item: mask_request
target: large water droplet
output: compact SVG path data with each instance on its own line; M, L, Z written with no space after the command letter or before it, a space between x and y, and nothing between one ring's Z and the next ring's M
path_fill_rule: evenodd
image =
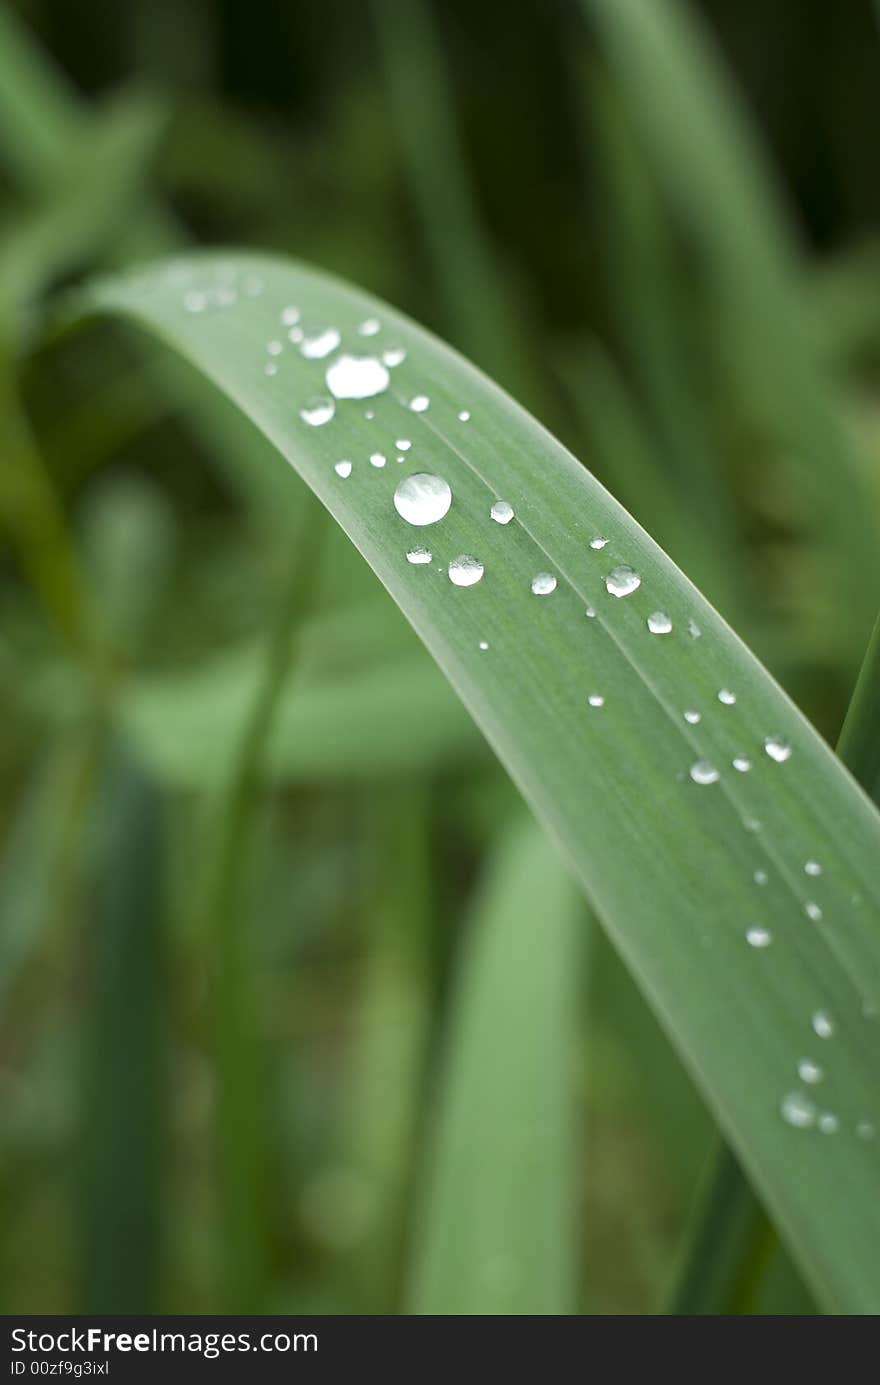
M736 704L736 694L728 688L723 688L718 691L717 697L719 702L726 706L731 706Z
M300 409L300 417L308 424L312 426L322 426L334 418L335 406L332 400L325 397L317 397L306 402Z
M814 1085L822 1081L824 1077L824 1071L822 1067L811 1059L801 1059L798 1063L797 1068L798 1074L801 1080L809 1084Z
M449 578L454 585L462 587L468 587L480 581L484 574L484 567L481 561L470 554L462 554L450 562L448 570Z
M407 560L410 564L418 565L431 564L433 556L431 551L424 547L414 547L407 552Z
M388 369L374 356L360 356L344 353L338 356L328 367L325 374L325 382L332 395L338 399L361 399L373 397L386 390L390 381Z
M780 1108L783 1119L789 1124L798 1128L811 1128L816 1122L816 1109L812 1101L803 1092L791 1092L784 1097Z
M619 598L625 597L638 589L641 583L641 579L638 573L629 565L623 564L614 568L605 578L605 585L608 592L613 596Z
M311 336L306 336L301 343L300 349L303 356L310 359L321 359L327 356L338 347L340 340L340 332L335 328L329 327Z
M349 460L340 460L334 465L334 469L337 475L346 480L352 473L352 462Z
M835 1026L834 1022L826 1010L818 1010L812 1016L811 1023L813 1030L818 1037L825 1039L832 1037L835 1031Z
M782 737L778 735L766 736L763 743L766 754L777 763L785 762L790 758L792 751L790 744Z
M667 634L671 632L673 628L673 623L669 616L662 612L657 611L651 614L647 619L647 626L650 632L654 634Z
M689 772L692 781L700 785L710 785L718 781L720 777L718 770L709 762L704 759L699 759L691 767Z
M548 595L555 591L557 586L557 579L552 573L542 572L535 575L531 582L531 592L536 595L543 596Z
M755 948L762 949L768 947L772 941L772 933L767 928L756 924L749 927L746 932L746 938L749 945Z
M490 511L490 517L496 522L502 525L508 524L514 517L514 510L512 505L508 501L502 500L497 500L492 505Z
M441 477L428 473L415 473L405 477L398 483L394 495L394 506L404 520L415 526L423 526L435 523L446 515L452 503L452 491L447 481Z
M417 413L426 412L430 405L430 400L428 396L423 394L415 395L410 401L409 406L410 410Z

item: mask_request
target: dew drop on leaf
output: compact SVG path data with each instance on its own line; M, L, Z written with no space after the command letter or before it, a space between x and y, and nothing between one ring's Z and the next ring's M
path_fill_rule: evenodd
M749 927L746 932L746 939L750 946L759 949L767 948L772 942L772 933L767 928L756 924Z
M276 362L270 361L265 364L264 368L264 372L266 375L271 377L277 375L278 369Z
M588 701L589 705L594 708L600 708L604 706L605 700L603 695L596 693L589 694Z
M334 466L334 470L339 477L346 479L352 474L352 462L349 460L339 460Z
M487 641L481 640L479 643L479 649L484 652L489 650L489 645Z
M481 580L484 574L484 567L481 561L470 554L463 554L449 562L448 573L451 582L455 585L461 587L468 587L475 584Z
M684 710L683 716L686 722L692 725L698 724L701 720L701 715L699 711L691 709Z
M586 617L591 619L595 618L596 614L595 608L591 606L586 606L584 613Z
M835 1026L834 1022L826 1011L822 1010L818 1010L812 1016L811 1023L814 1033L819 1037L825 1039L832 1037L835 1031Z
M400 347L386 349L382 354L382 361L384 365L390 368L394 368L401 364L406 358L406 352L404 348Z
M369 460L371 465L375 468L379 469L383 468L386 464L387 459L383 453L376 452L371 454Z
M468 422L471 416L469 410L462 410L458 412L457 418L461 422Z
M539 596L545 596L550 594L556 590L557 584L557 579L552 573L542 572L535 575L530 584L532 593Z
M340 332L335 328L329 327L311 336L304 337L300 349L303 356L309 359L321 359L327 356L338 347L340 340Z
M374 316L361 322L357 329L359 335L366 337L371 337L377 335L380 330L380 322Z
M695 620L692 617L688 622L688 633L692 639L697 639L701 637L701 631Z
M407 552L407 560L410 564L418 565L431 564L433 556L431 551L424 547L414 547Z
M387 390L390 380L388 369L378 358L371 356L359 356L343 352L328 367L325 374L325 380L328 390L336 399L360 399L371 398Z
M754 883L760 886L766 885L768 881L768 875L766 871L762 869L759 869L754 872L753 877Z
M791 1092L784 1097L780 1108L783 1119L789 1124L798 1128L811 1128L816 1122L816 1109L812 1101L803 1092Z
M722 705L729 706L735 705L736 701L736 694L728 688L721 688L717 695L718 700Z
M407 451L411 448L412 444L409 439L402 438L395 441L395 448L402 452Z
M281 355L283 348L283 344L280 340L272 339L266 343L266 350L269 355L274 357Z
M691 767L689 773L693 782L700 785L710 785L716 783L720 777L718 770L708 761L704 759L699 759Z
M804 867L804 872L809 876L813 877L821 875L822 871L822 867L817 861L810 859L805 862Z
M751 768L751 762L749 758L743 755L736 755L731 762L734 769L742 773L748 772Z
M791 745L782 737L778 735L766 736L763 743L766 754L773 760L778 763L786 762L792 754Z
M288 305L282 311L280 317L283 324L288 327L298 323L301 315L299 308L294 305Z
M629 565L623 564L614 568L604 579L606 588L610 595L620 598L630 595L639 588L641 581L639 574Z
M662 612L657 611L649 615L646 622L649 630L652 634L667 634L671 632L673 628L673 623L669 616Z
M828 1112L824 1112L819 1116L818 1123L819 1130L823 1133L828 1134L835 1133L839 1128L839 1119L834 1113Z
M430 473L414 473L402 479L397 485L393 499L396 510L403 519L414 526L424 526L438 522L447 514L452 502L451 488L445 479Z
M512 505L508 501L502 500L497 500L492 505L490 511L490 517L496 522L502 525L508 524L514 517L514 510Z
M415 395L410 401L409 406L410 410L417 413L426 412L430 405L430 400L428 396L423 394Z
M597 551L604 549L608 542L607 538L597 536L590 541L590 548Z
M798 1075L802 1081L811 1085L817 1084L823 1080L824 1076L824 1071L820 1065L810 1059L802 1059L798 1062L797 1069Z
M804 910L806 916L815 922L821 921L823 917L823 912L821 907L814 901L810 900L805 903Z
M317 397L310 400L300 408L300 417L311 426L322 426L334 418L335 406L332 400L325 397Z

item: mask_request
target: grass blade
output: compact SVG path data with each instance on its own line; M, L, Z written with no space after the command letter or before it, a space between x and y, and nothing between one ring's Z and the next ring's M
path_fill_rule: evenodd
M711 606L612 497L524 411L453 352L384 304L313 271L263 256L238 256L235 273L261 290L224 311L187 312L184 293L216 291L226 258L204 256L96 286L87 306L135 320L199 366L301 473L370 562L447 675L539 816L565 847L607 928L650 999L823 1301L851 1313L880 1308L876 1255L875 1144L867 1133L880 1128L877 1071L880 950L878 946L880 815L841 764ZM382 342L407 351L390 387L370 405L341 399L332 420L318 428L299 412L324 386L326 364L289 347L268 376L266 342L277 337L281 311L296 304L306 324L333 325L351 350L364 351L360 323L378 317ZM434 529L415 530L397 513L392 496L402 476L430 471L449 482L455 503ZM450 583L445 569L458 554L477 554L486 576L471 588ZM796 1065L819 1049L827 1077L821 1094L801 1093ZM640 586L619 600L606 580L620 563L640 574ZM402 462L375 469L367 460L380 443L391 457L398 437L413 441ZM488 516L497 497L513 504L517 521L502 527ZM428 541L434 556L430 566L407 563L407 548ZM749 947L746 932L756 923L773 933L771 948ZM646 620L656 610L670 615L672 633L652 635ZM531 583L543 571L557 581L549 596L533 595ZM819 1011L833 1017L834 1043L812 1027ZM333 469L342 457L355 460L347 480ZM427 410L407 407L420 394L431 400ZM804 870L815 859L821 876Z

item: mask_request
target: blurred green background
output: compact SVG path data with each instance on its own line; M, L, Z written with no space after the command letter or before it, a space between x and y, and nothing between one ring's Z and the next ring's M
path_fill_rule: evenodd
M451 1299L431 1278L444 1196L513 1168L536 1220L565 1215L571 1263L561 1287L532 1291L552 1274L489 1256L470 1311L653 1313L666 1294L713 1124L623 969L526 826L518 797L377 581L239 417L142 342L103 327L57 334L52 304L81 277L191 244L269 247L354 279L446 337L507 386L583 459L712 598L830 740L839 728L877 599L861 561L880 519L880 192L875 153L880 117L880 46L871 5L702 3L680 6L709 37L696 71L728 70L710 121L671 63L642 72L600 36L577 0L342 0L274 5L228 0L131 0L124 6L33 0L0 10L0 1151L0 1278L3 1312L442 1312ZM529 957L489 943L536 930L577 969L556 1035L528 998ZM550 1167L533 1179L504 1127L537 1120L528 1094L546 1090ZM445 1176L441 1111L469 1110L464 1153ZM743 1311L803 1302L780 1269ZM495 997L503 1014L492 1035L471 1022L475 994ZM817 341L821 390L799 357L804 334ZM569 1086L540 1065L565 1050Z

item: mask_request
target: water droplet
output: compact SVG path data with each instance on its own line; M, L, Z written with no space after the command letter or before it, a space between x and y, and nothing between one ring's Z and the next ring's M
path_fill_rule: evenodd
M281 321L284 325L289 327L299 322L301 314L299 308L293 305L288 305L281 311Z
M604 549L608 542L608 538L597 536L590 541L590 548L597 551Z
M205 310L207 306L207 296L204 292L197 290L189 290L184 294L183 301L183 305L186 311L190 313L199 313Z
M340 333L336 328L329 327L311 336L304 337L300 349L303 356L309 359L323 359L338 347L340 340Z
M762 869L759 869L754 872L753 877L754 883L760 886L766 885L768 881L768 875L766 871Z
M623 564L614 568L604 579L607 591L613 596L620 598L627 596L639 588L641 579L638 573L628 565Z
M684 710L683 716L686 722L693 725L698 724L701 720L701 712L692 709Z
M746 932L746 938L749 945L755 948L762 949L768 947L772 941L772 933L767 928L756 924L749 927Z
M591 707L598 708L604 707L605 700L604 696L597 693L589 694L588 702Z
M471 415L469 410L460 410L457 416L459 421L464 422L469 422Z
M425 412L429 408L430 400L427 395L421 394L415 396L410 400L409 405L410 410L417 413Z
M820 1132L828 1134L836 1132L839 1128L839 1120L836 1115L830 1112L823 1112L819 1117L818 1124Z
M376 468L379 469L383 468L386 464L387 459L383 453L376 452L371 454L369 460L371 465Z
M398 450L403 452L407 451L411 448L412 444L410 440L401 438L396 440L395 446Z
M215 297L216 302L220 307L230 306L237 301L237 295L234 289L230 287L221 287L216 290Z
M736 755L731 762L734 769L741 773L748 772L751 768L751 761L745 755Z
M484 652L489 650L489 645L487 641L481 640L479 643L479 649Z
M411 549L407 553L407 561L411 564L416 565L431 564L433 556L431 551L424 547L416 547Z
M508 524L514 517L514 510L512 505L508 501L502 500L498 500L491 505L490 513L490 517L496 522L502 525Z
M365 337L375 336L380 330L380 322L374 316L363 321L357 328L358 334Z
M743 817L742 824L745 831L755 834L760 833L762 829L762 821L753 817Z
M274 361L270 361L265 364L264 369L264 373L269 377L277 375L278 367Z
M335 406L332 400L325 397L315 397L300 408L300 417L308 424L312 426L322 426L333 418L335 411Z
M325 374L325 380L328 390L336 399L362 399L374 397L387 389L390 379L388 370L377 357L369 356L359 356L343 352L328 367Z
M484 574L484 566L474 555L462 554L450 562L448 570L449 578L454 585L462 587L468 587L480 581Z
M352 462L349 460L339 460L334 466L334 472L343 479L347 479L352 474Z
M667 634L671 632L673 628L672 622L669 616L662 612L657 611L651 614L647 619L647 626L650 632L654 634Z
M279 356L282 353L283 345L281 341L273 338L266 343L266 350L269 355L275 357Z
M375 411L372 409L366 409L364 412L364 416L365 420L369 421L373 421L375 418Z
M800 1079L806 1083L814 1085L822 1081L824 1077L824 1071L822 1067L811 1059L802 1059L798 1062L797 1071Z
M302 328L298 326L291 327L287 334L288 340L295 345L300 345L304 339L304 332Z
M595 608L591 606L586 606L584 613L586 617L591 619L595 618L596 614Z
M720 777L718 771L711 763L704 759L700 759L693 764L690 769L690 776L693 781L700 785L710 785L718 781Z
M814 901L810 900L805 903L804 907L804 911L808 918L815 922L821 921L823 917L823 912L821 907Z
M875 1132L875 1128L872 1122L868 1120L860 1120L856 1126L856 1132L859 1138L866 1140L870 1140L874 1138Z
M835 1031L835 1026L834 1022L826 1011L822 1010L818 1010L812 1016L811 1023L813 1030L818 1037L825 1039L832 1037Z
M452 493L449 484L441 477L428 473L416 473L405 477L398 484L394 494L394 505L401 517L414 526L424 526L441 520L448 512L452 502Z
M791 1092L784 1097L780 1108L783 1119L792 1126L805 1129L814 1126L816 1119L816 1109L812 1101L803 1092Z
M726 706L731 706L736 704L736 694L732 691L726 688L722 688L717 695L718 701Z
M765 737L763 744L766 754L774 761L780 763L787 761L792 753L791 746L783 737L776 735Z
M690 618L688 622L688 633L692 639L697 639L701 637L701 630L694 619Z
M531 592L536 595L543 596L550 594L556 590L557 584L557 579L552 573L542 572L535 575L531 582Z
M394 368L402 364L406 357L406 350L402 347L385 349L382 353L382 360L385 365L390 368Z
M822 871L822 866L816 861L811 859L806 861L804 865L804 872L809 876L813 877L821 875Z

